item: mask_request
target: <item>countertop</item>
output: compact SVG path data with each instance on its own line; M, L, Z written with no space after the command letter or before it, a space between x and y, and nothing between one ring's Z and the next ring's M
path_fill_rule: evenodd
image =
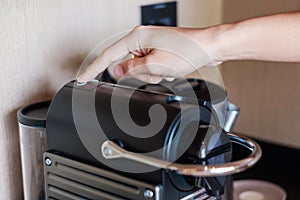
M234 180L245 179L256 179L268 181L272 182L282 187L287 193L287 200L299 200L300 198L300 150L288 147L270 143L258 140L259 139L252 138L261 146L262 150L262 157L255 166L248 170L244 172L237 174L233 176Z

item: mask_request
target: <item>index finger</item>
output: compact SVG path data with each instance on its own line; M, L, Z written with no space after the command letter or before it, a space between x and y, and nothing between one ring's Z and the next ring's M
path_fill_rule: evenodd
M89 81L93 79L100 73L106 69L112 62L117 60L125 56L129 53L129 46L133 46L135 42L130 40L129 34L126 35L126 36L120 39L109 47L104 50L93 62L84 72L84 73L80 75L77 79L78 82L84 82Z

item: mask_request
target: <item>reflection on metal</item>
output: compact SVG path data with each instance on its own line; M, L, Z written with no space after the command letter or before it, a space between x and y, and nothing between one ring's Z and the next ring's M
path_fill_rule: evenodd
M225 121L223 129L227 132L231 132L235 123L240 112L240 109L235 105L230 102L227 102L226 109L226 114Z
M41 127L33 127L24 125L19 122L20 142L21 161L22 167L22 176L23 180L24 200L30 200L43 198L44 193L43 186L44 179L43 178L43 153L46 148L46 135L45 128Z
M169 170L177 172L178 174L192 176L203 176L207 177L216 176L222 176L229 175L241 172L251 167L261 158L262 152L260 146L254 141L246 137L242 136L238 136L228 132L231 142L236 143L250 150L251 154L247 157L240 160L222 164L210 165L200 165L186 164L172 163L157 159L152 157L146 156L136 153L130 152L124 149L111 141L105 141L102 145L101 149L103 157L107 159L111 159L124 158L155 167ZM104 153L108 149L112 152L108 155Z
M185 197L180 199L181 200L213 200L217 199L215 197L211 197L206 194L206 190L203 188L200 189L193 193Z

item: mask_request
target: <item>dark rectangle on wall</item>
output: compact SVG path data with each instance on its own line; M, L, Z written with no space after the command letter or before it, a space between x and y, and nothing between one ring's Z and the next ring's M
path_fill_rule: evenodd
M167 26L177 26L177 2L169 2L165 3L162 3L149 5L141 6L141 24L144 25L148 25Z

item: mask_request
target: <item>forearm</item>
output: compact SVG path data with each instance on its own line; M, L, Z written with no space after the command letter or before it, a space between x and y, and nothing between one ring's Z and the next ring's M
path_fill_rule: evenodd
M300 11L297 12L281 14L251 19L232 24L219 25L203 29L191 28L141 26L133 29L129 34L122 38L104 51L98 57L78 79L78 81L87 81L92 79L105 69L117 58L128 53L135 53L136 57L116 66L114 72L120 76L120 77L127 73L136 77L143 75L142 81L156 83L163 79L167 79L178 76L178 74L185 75L195 70L194 66L201 67L211 65L216 65L222 62L230 60L259 60L289 62L300 62ZM183 34L190 38L182 37ZM165 48L170 51L164 51Z
M300 12L294 12L263 17L246 20L235 24L226 24L213 27L200 31L196 37L201 41L204 37L203 45L209 51L213 51L211 55L215 55L214 60L222 62L230 60L262 60L271 61L294 62L300 62Z

